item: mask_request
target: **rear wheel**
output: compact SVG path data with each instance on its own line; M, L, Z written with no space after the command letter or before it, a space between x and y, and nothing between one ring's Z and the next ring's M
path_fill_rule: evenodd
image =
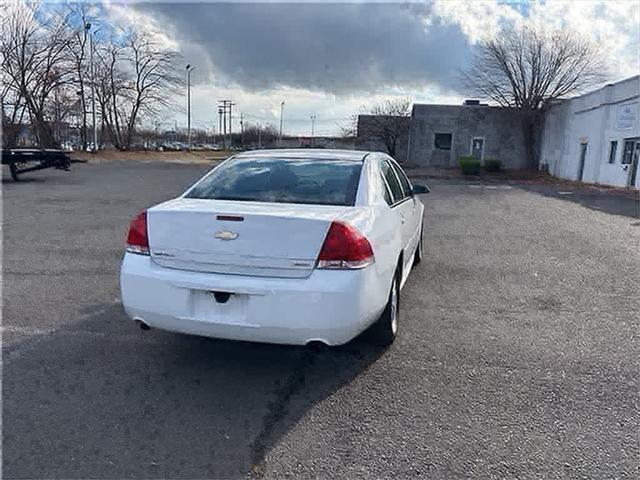
M11 163L10 166L10 171L12 179L17 182L18 180L19 182L18 169L18 165L15 163Z
M392 344L397 335L399 323L399 285L398 276L396 273L391 286L388 302L381 316L374 325L373 329L374 339L377 344L386 346Z

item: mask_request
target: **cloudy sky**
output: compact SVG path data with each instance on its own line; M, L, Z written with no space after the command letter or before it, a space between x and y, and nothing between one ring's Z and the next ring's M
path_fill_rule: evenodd
M131 23L150 32L166 45L179 51L185 62L197 66L192 75L192 125L210 128L217 120L217 99L228 98L236 102L235 113L243 112L247 122L279 125L280 102L284 101L284 128L287 133L309 134L311 126L310 115L316 115L316 134L335 134L361 106L389 97L407 97L416 102L459 103L466 97L457 81L458 73L469 61L475 44L484 37L497 35L501 26L513 22L539 22L559 28L574 29L592 37L606 50L613 80L637 74L640 69L640 0L566 1L480 1L435 0L428 2L381 3L377 2L338 3L178 3L174 2L104 3L103 13L113 22L123 25ZM185 114L171 114L166 124L186 125Z

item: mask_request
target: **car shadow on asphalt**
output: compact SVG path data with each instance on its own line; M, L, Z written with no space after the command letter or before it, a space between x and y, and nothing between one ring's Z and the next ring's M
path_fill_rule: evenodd
M40 183L44 183L46 178L38 177L29 177L19 178L19 181L13 180L10 175L3 175L1 181L2 185L9 184L17 184Z
M38 185L43 185L47 184L56 185L68 185L73 183L69 178L68 172L52 169L44 169L41 171L28 172L20 175L18 181L13 180L8 170L2 172L1 180L0 182L3 186L16 185L16 186L33 184Z
M629 217L635 219L640 219L640 194L632 192L610 192L606 190L595 190L582 188L568 187L561 185L525 184L516 187L545 196L559 199L576 203L593 210L596 210L611 214Z
M363 335L341 348L317 349L216 340L157 331L141 332L125 316L119 304L92 307L84 319L63 329L29 338L4 349L4 422L3 453L5 478L45 478L238 478L249 474L260 479L265 455L276 442L319 402L350 382L384 353L384 349L375 346Z

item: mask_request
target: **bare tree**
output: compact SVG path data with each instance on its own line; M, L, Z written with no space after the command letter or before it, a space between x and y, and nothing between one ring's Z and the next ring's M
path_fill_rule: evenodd
M384 147L389 155L395 156L397 151L399 140L408 133L408 118L411 113L411 102L407 99L389 99L375 105L369 109L363 114L357 116L357 136L361 138L366 138L373 139L381 143Z
M95 68L96 97L100 107L102 125L114 146L119 149L125 148L122 136L122 125L127 123L125 109L121 107L120 102L125 102L128 97L128 89L126 76L118 67L122 49L121 45L110 43L96 48L96 55L98 63Z
M0 70L0 113L2 120L2 141L4 146L16 146L26 112L26 106L23 99L18 90L14 81L5 72L4 68Z
M51 125L47 116L47 103L54 91L67 83L69 79L69 72L67 60L69 39L68 16L58 15L53 12L38 12L38 5L31 7L19 2L4 7L2 18L2 35L0 39L0 50L3 74L10 82L17 95L26 106L31 123L34 127L40 146L52 146L56 144Z
M274 125L270 124L265 125L253 124L247 124L244 130L244 140L246 144L253 144L258 145L259 142L261 146L269 145L276 141L279 137L279 131Z
M123 150L130 147L137 126L142 117L158 116L162 110L170 108L170 99L182 82L177 73L177 53L158 47L152 39L143 34L130 33L127 42L118 44L114 42L101 46L97 53L100 65L97 70L97 95L104 123L115 147Z
M472 64L463 74L463 84L478 95L487 97L502 106L520 108L522 112L522 127L528 164L532 167L537 167L536 136L541 117L540 111L549 105L554 100L583 91L589 87L602 82L606 76L602 55L597 46L577 33L567 30L562 31L524 25L508 27L499 35L478 45Z
M77 113L79 101L76 96L72 85L59 85L54 88L52 96L44 105L44 113L48 123L51 128L53 138L59 143L61 140L69 137L68 127L70 118Z
M336 123L340 130L341 136L346 137L356 137L358 133L358 120L359 114L351 114L347 119L345 123Z
M15 141L21 129L28 124L35 130L38 143L42 147L58 145L63 137L69 138L69 121L75 117L79 124L80 141L83 147L87 144L87 88L90 84L88 58L90 54L86 26L91 7L84 4L69 4L61 8L20 1L3 6L0 12L2 30L0 38L1 69L0 108L6 140ZM99 105L102 129L117 148L129 148L142 119L154 117L172 108L170 104L182 80L176 70L177 54L160 46L146 33L138 31L123 32L108 24L103 24L101 35L94 39L96 97Z

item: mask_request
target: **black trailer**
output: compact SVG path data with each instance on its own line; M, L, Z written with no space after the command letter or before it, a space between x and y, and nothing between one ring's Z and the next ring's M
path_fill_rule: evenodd
M14 181L19 181L19 176L25 173L48 168L54 168L69 171L72 161L66 152L62 150L52 149L19 148L15 149L6 149L2 148L2 164L9 166L12 177Z

